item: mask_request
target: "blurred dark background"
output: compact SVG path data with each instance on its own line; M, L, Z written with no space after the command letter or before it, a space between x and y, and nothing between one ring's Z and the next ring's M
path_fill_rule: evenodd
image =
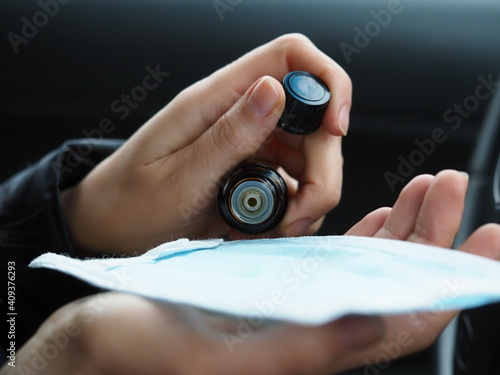
M65 0L63 5L54 0L28 1L3 0L0 4L0 66L2 71L0 89L0 182L68 139L80 138L98 128L102 119L110 118L116 128L105 137L127 138L150 117L167 103L182 89L252 49L284 33L300 31L340 64L352 78L354 91L350 130L343 144L345 161L343 199L339 207L330 214L320 234L342 233L372 209L392 204L401 188L416 174L435 173L445 168L467 170L470 156L488 105L486 81L492 77L496 80L500 59L500 1L448 1L424 0L418 1L340 0L266 1L124 0ZM154 68L157 64L170 75L122 120L110 105L143 81L146 66ZM418 158L418 144L431 137L440 128L447 139L422 158ZM405 361L418 373L434 374L432 367L420 367L432 361L433 352L429 351ZM388 171L398 177L391 188L387 181ZM402 159L410 162L401 174ZM391 365L387 373L397 373L398 369ZM27 23L39 23L35 31ZM463 106L462 113L455 113L458 105ZM481 99L476 91L481 84Z
M487 100L480 101L477 109L455 131L443 118L445 112L475 93L479 78L497 74L500 57L498 45L500 7L498 2L472 1L402 1L385 27L373 14L388 12L388 1L224 1L112 0L104 2L91 0L71 0L58 9L27 43L18 42L16 54L7 34L13 33L21 37L26 20L43 24L44 18L35 15L44 9L35 1L4 1L0 3L1 51L2 82L0 86L1 160L0 181L5 179L69 138L85 137L83 131L97 129L102 118L110 118L116 127L107 137L126 138L182 89L252 49L284 33L300 31L339 63L353 79L354 93L350 132L344 143L345 169L344 199L325 227L324 233L342 233L365 213L382 205L389 205L396 199L398 190L415 174L434 173L444 168L466 169L471 148L487 107ZM408 176L394 183L395 191L389 188L384 172L388 171L398 175L399 155L407 159L416 146L414 140L429 138L435 128L443 128L448 138ZM142 82L147 65L154 68L157 64L170 75L121 121L110 104ZM356 51L346 57L341 46ZM359 36L359 29L368 37L368 42Z

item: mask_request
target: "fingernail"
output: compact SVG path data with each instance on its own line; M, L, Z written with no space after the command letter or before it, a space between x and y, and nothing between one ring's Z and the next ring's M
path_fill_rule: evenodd
M339 113L339 116L338 121L339 127L344 136L346 136L348 132L349 124L350 108L348 105L344 105L341 109Z
M293 237L304 235L309 227L313 224L313 221L309 219L302 219L295 222L289 226L288 232L288 236Z
M268 77L264 77L256 86L248 98L248 104L252 112L258 117L262 118L268 115L276 106L278 102L279 98L278 90L275 87L273 81Z
M339 341L346 349L354 351L362 349L383 339L384 335L384 325L379 317L353 315L342 318L337 323L337 332Z

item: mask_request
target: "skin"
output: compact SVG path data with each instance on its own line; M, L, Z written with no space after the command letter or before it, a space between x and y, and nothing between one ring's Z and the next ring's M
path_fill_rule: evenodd
M280 37L250 52L239 59L186 89L142 127L116 152L96 168L78 186L63 193L62 198L72 238L79 248L97 255L104 253L132 253L143 252L156 245L182 237L191 238L219 237L228 233L232 239L242 237L229 229L218 215L215 200L219 182L225 174L244 160L253 159L262 160L280 169L287 182L291 197L286 215L276 230L266 236L294 236L312 234L318 230L326 213L338 204L341 192L342 174L341 136L347 132L351 102L352 87L350 79L340 66L319 50L305 36L294 34ZM284 107L285 95L279 82L289 71L304 70L319 76L332 91L332 99L319 130L312 135L302 136L292 135L275 128Z
M53 345L53 337L68 337L67 344L60 349L55 357L36 369L38 374L52 374L107 375L114 374L137 375L202 373L207 374L330 374L367 364L373 364L385 358L383 348L399 342L397 356L405 355L422 349L431 344L457 312L415 315L419 325L409 315L372 317L349 316L319 327L307 327L284 323L262 326L235 346L231 352L224 339L224 333L237 335L239 322L236 318L215 316L191 307L172 304L161 304L136 296L117 293L107 293L72 302L56 312L18 353L16 368L3 367L1 375L24 374L29 369L33 369L37 353L44 353L48 345ZM467 177L462 173L446 170L435 176L425 175L413 179L405 188L392 208L381 208L369 214L346 233L352 235L395 239L445 247L450 247L459 227L467 184ZM500 225L488 224L475 231L458 250L500 260Z
M240 162L254 156L281 168L291 191L290 209L274 235L301 235L316 232L326 213L340 200L342 158L339 137L347 131L348 117L342 107L350 108L351 82L343 70L301 35L287 35L260 47L184 91L146 124L120 149L97 167L77 186L62 193L61 199L70 232L81 254L101 255L105 253L128 254L145 251L153 245L180 237L205 238L227 233L228 229L217 216L212 193L200 192L201 201L193 202L196 187L210 186ZM306 327L283 322L259 327L230 351L223 334L238 334L239 319L218 316L183 305L161 304L137 296L117 293L105 293L72 302L55 312L17 353L17 367L4 366L0 375L27 374L131 375L184 374L331 374L381 360L384 346L401 342L401 334L405 333L404 345L399 345L397 357L420 350L432 343L457 312L410 316L349 316L319 327ZM467 186L467 175L447 170L435 176L425 175L413 179L405 188L392 208L381 208L369 214L345 234L351 235L395 239L450 248L459 228ZM283 107L283 91L277 82L290 70L307 70L323 79L332 90L333 100L319 131L305 138L274 131ZM459 250L500 260L500 225L489 224L475 231ZM54 345L54 338L60 339L56 355L50 355Z

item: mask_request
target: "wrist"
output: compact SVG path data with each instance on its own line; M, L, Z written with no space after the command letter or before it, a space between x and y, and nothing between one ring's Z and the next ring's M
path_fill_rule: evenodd
M64 190L60 192L60 198L61 206L75 252L77 256L95 256L110 252L114 247L110 238L110 231L112 228L103 214L106 210L101 199L93 193L88 181L84 179L78 185Z

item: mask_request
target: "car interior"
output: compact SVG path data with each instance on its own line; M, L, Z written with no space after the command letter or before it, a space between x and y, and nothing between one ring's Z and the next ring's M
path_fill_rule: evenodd
M1 54L2 82L0 86L1 156L0 183L69 139L95 137L126 138L183 89L256 47L286 33L296 32L304 34L344 69L353 80L353 100L349 132L343 141L344 178L341 204L328 215L319 235L342 234L374 208L392 205L401 190L414 176L450 168L468 172L470 179L463 224L456 241L457 245L482 223L500 220L500 90L496 90L500 81L500 2L493 0L180 0L53 0L23 1L5 0L0 2ZM421 375L488 374L500 373L498 346L500 305L491 305L462 312L429 349L378 367L367 366L344 374L417 374ZM146 73L157 69L164 73L138 101L127 104L120 101L121 96L141 84ZM105 118L113 122L104 132L101 126Z

